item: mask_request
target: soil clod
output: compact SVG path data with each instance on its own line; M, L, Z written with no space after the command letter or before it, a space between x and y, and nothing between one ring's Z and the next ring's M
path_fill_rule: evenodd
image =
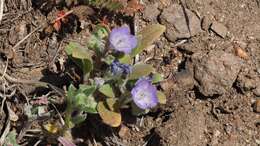
M224 52L225 51L211 51L208 55L202 54L193 57L194 65L194 76L197 82L197 86L202 94L206 96L221 95L230 90L232 86L236 79L241 67L242 63L240 59L232 54Z

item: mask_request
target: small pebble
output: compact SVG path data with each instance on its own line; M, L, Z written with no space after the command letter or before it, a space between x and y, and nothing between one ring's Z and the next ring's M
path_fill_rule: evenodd
M207 31L210 25L210 21L208 17L206 16L202 18L201 26L204 31Z
M259 113L260 113L260 99L257 99L253 106L254 110L254 112Z
M124 125L122 125L120 129L118 134L121 138L125 138L125 137L129 136L129 128Z
M253 91L254 95L260 97L260 85L258 85Z
M222 24L218 22L213 22L210 28L210 29L218 35L223 38L225 38L228 32L228 31L227 27Z

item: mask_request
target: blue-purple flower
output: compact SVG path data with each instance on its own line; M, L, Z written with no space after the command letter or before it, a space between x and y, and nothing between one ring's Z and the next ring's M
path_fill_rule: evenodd
M150 80L144 78L140 78L136 83L135 86L131 91L132 96L133 100L138 107L142 109L149 109L154 107L158 104L157 91L156 87L153 85L152 84Z
M131 66L127 64L123 64L116 60L114 60L111 65L110 68L113 75L124 75L129 74L132 70L132 66Z
M128 27L122 26L124 27L116 28L112 29L111 34L110 32L109 40L111 48L117 51L122 52L126 54L130 54L133 49L137 46L137 38L133 35L131 35L130 30Z

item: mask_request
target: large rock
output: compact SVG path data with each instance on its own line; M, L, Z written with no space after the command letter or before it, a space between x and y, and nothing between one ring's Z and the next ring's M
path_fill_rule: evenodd
M161 23L167 26L166 35L167 39L174 42L175 41L178 39L186 38L190 38L190 37L195 35L199 32L202 31L201 28L200 20L193 12L188 9L184 8L180 5L175 4L165 9L164 9L160 17L160 19Z
M242 60L236 56L232 54L224 52L225 51L212 51L207 55L200 55L202 54L197 55L196 52L193 56L194 70L194 77L198 84L197 85L198 88L201 93L206 96L220 95L230 90L237 77L240 70L242 64Z

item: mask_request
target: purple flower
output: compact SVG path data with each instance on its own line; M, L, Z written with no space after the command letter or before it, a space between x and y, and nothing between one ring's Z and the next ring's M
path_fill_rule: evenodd
M121 28L116 28L112 29L111 34L110 32L109 40L111 48L112 48L118 51L122 52L126 54L130 54L133 48L135 48L137 45L137 38L133 35L130 34L130 29L127 27L119 27Z
M111 66L111 71L113 75L123 75L123 74L125 75L130 73L132 69L132 68L131 66L127 64L123 64L116 60L114 60L111 65L110 68Z
M103 85L105 82L106 81L102 78L96 77L94 78L94 82L98 87Z
M148 109L152 108L156 106L158 102L157 93L157 91L154 85L152 85L151 81L144 78L141 78L136 82L135 86L131 91L131 95L132 93L133 100L138 107L142 109Z

